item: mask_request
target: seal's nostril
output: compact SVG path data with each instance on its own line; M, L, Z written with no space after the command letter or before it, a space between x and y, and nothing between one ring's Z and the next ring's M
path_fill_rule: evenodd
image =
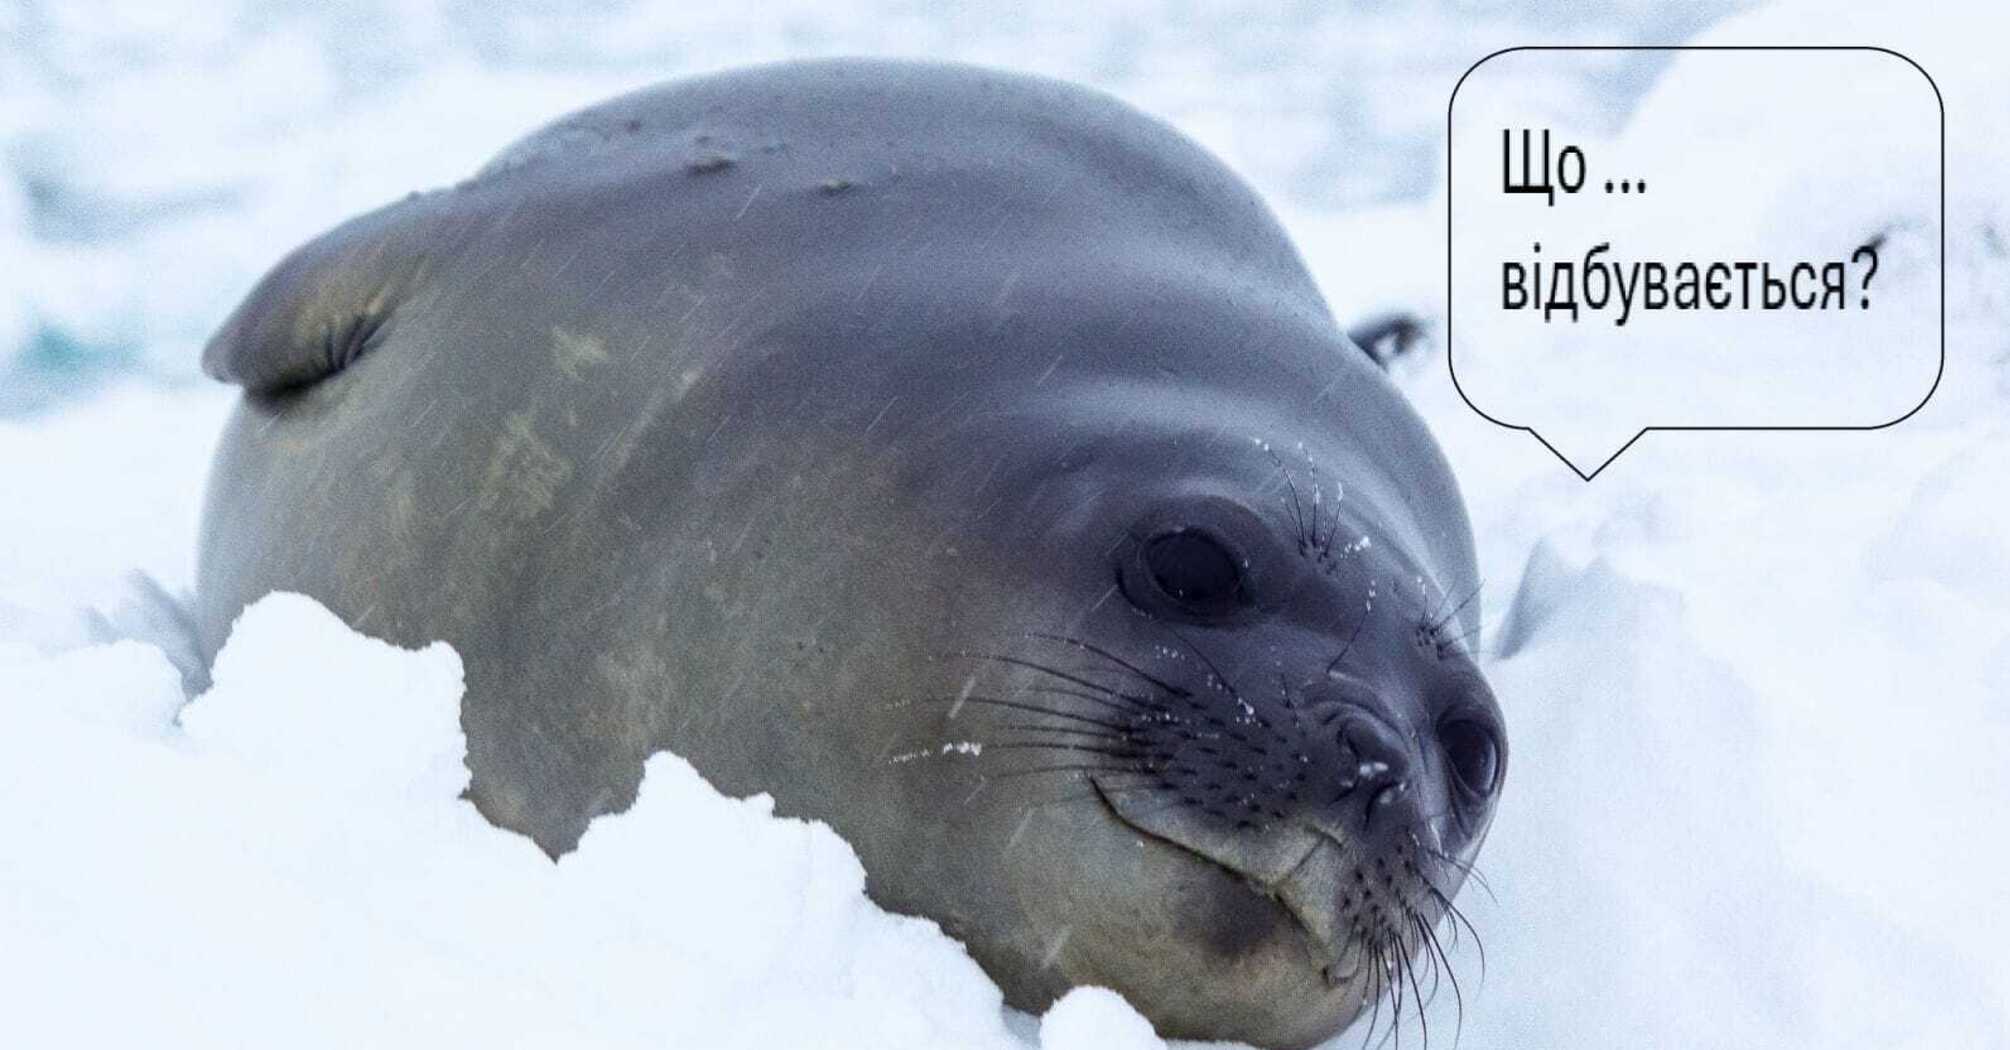
M1370 800L1369 804L1371 808L1380 809L1393 804L1401 800L1408 790L1408 781L1400 781L1380 788Z
M1393 730L1378 718L1364 714L1346 719L1338 731L1338 740L1347 753L1356 779L1371 784L1400 783L1408 777L1410 763L1403 743Z

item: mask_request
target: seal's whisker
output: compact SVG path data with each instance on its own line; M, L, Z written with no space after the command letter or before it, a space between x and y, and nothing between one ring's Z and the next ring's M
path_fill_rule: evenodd
M1429 979L1430 987L1424 998L1424 1008L1435 1005L1443 986L1443 976L1438 955L1433 949L1430 939L1415 929L1422 919L1414 909L1405 908L1405 921L1410 927L1404 934L1407 939L1413 939L1422 965L1427 968L1426 974Z
M1402 1025L1404 1016L1404 1004L1402 991L1401 951L1400 944L1384 943L1384 963L1388 977L1387 988L1391 1004L1390 1027L1384 1038L1400 1050Z
M1428 917L1425 911L1420 908L1411 908L1410 913L1412 923L1419 928L1420 942L1426 949L1432 952L1435 960L1433 964L1434 980L1432 999L1434 1003L1440 990L1438 983L1439 977L1451 983L1456 981L1450 957L1444 953L1442 944L1434 929L1434 917ZM1462 1003L1462 995L1454 988L1455 999Z
M1001 724L999 728L1006 730L1059 734L1107 740L1133 740L1132 734L1113 732L1101 729L1080 729L1069 726L1059 726L1013 722Z
M1490 900L1498 905L1498 899L1476 869L1434 848L1425 846L1420 841L1417 845L1420 854L1435 859L1461 873L1461 877L1473 879L1487 894ZM1420 868L1418 874L1423 878L1426 885L1439 894L1441 900L1449 901L1449 895L1444 893Z
M1392 964L1387 955L1386 947L1378 942L1375 953L1377 981L1376 1006L1376 1016L1379 1017L1381 1003L1394 987ZM1400 1037L1396 1035L1400 1027L1401 1011L1401 997L1396 997L1392 1001L1391 1026L1375 1044L1378 1050L1395 1037L1400 1048ZM1374 1031L1371 1024L1370 1035Z
M1270 454L1274 464L1283 478L1290 493L1297 539L1301 551L1307 550L1308 538L1306 532L1302 504L1292 475L1273 450Z
M1426 939L1431 951L1435 952L1442 964L1444 976L1452 989L1455 1006L1455 1022L1454 1049L1458 1046L1462 1034L1464 1009L1462 989L1457 979L1456 971L1443 944L1430 923L1420 916L1413 916L1413 921Z
M1455 635L1444 633L1443 625L1429 629L1432 641L1441 658L1446 652L1461 649L1469 651L1473 648L1472 643L1476 642L1483 633L1483 626L1476 624L1474 626Z
M1368 620L1367 616L1363 615L1357 622L1353 630L1339 652L1327 665L1325 671L1329 676L1335 673L1342 662L1351 650Z
M1330 558L1334 542L1337 537L1337 532L1341 522L1337 509L1332 516L1332 523L1323 539L1318 544L1319 551L1322 556Z
M1393 1039L1395 1047L1400 1048L1400 1030L1403 1006L1393 956L1386 945L1378 944L1378 956L1383 996L1387 997L1391 1007L1389 1028L1375 1045L1379 1048L1389 1044Z
M966 657L1002 663L1027 668L1107 695L1145 704L1149 702L1146 698L1123 692L1102 684L1021 657L970 651L958 654Z
M1434 847L1428 846L1419 841L1416 845L1418 849L1434 859L1453 867L1461 872L1462 876L1473 879L1489 897L1493 903L1498 904L1498 899L1494 894L1490 885L1477 867L1476 863L1463 861Z
M1083 764L1073 764L1036 767L995 772L986 774L988 778L996 780L1010 779L1052 773L1075 773L1116 775L1121 774L1142 776L1151 775L1135 769L1118 766Z
M1457 617L1475 600L1479 597L1484 585L1484 580L1475 583L1470 593L1448 612L1441 617L1435 618L1431 628L1435 634Z
M1365 1050L1369 1047L1379 1018L1381 994L1379 983L1380 975L1379 948L1371 949L1363 948L1364 960L1370 976L1368 988L1364 994L1364 1000L1370 1004L1370 1014L1367 1027L1364 1031L1360 1047Z
M1399 898L1396 902L1399 917L1387 926L1400 951L1404 952L1416 966L1422 967L1424 960L1421 941L1415 939L1410 923L1417 913L1414 907ZM1423 974L1420 969L1417 974L1419 987L1421 987Z
M1042 706L990 697L973 695L965 697L933 697L918 699L916 703L960 704L965 703L994 706L1074 721L1097 726L1121 733L1126 727L1092 718Z
M1476 951L1480 954L1482 970L1484 972L1484 945L1477 930L1463 912L1454 905L1451 898L1432 884L1429 891L1451 921L1447 926L1456 933L1462 926L1474 943Z
M1116 749L1066 742L1047 742L1024 741L1020 742L1004 742L985 745L985 751L1024 750L1064 750L1097 754L1118 758L1145 758L1144 752L1134 749Z
M1106 698L1058 686L1039 685L1022 687L1018 692L1069 696L1093 702L1129 716L1134 716L1140 712L1156 713L1158 709L1138 703L1119 704Z
M1029 636L1066 644L1103 658L1132 673L1147 682L1170 693L1183 696L1189 691L1165 681L1141 669L1104 648L1078 638L1041 632L1027 632Z
M1441 591L1437 600L1433 601L1427 610L1421 609L1423 622L1427 627L1437 621L1439 613L1451 599L1449 593ZM1428 597L1428 591L1425 584L1420 580L1420 597Z
M1412 907L1404 906L1404 921L1411 927L1403 932L1404 938L1413 943L1417 961L1413 963L1413 973L1417 973L1419 967L1428 967L1427 974L1420 975L1417 982L1420 987L1423 983L1422 976L1429 976L1429 989L1418 1002L1418 1014L1421 1019L1426 1017L1429 1008L1435 1005L1443 988L1444 976L1440 965L1441 960L1428 933L1418 928L1423 921L1421 915ZM1429 1037L1427 1029L1424 1034L1427 1046Z
M1387 946L1378 942L1375 955L1376 967L1376 983L1377 1013L1379 1017L1381 1003L1389 998L1394 985L1393 976L1393 963L1389 960ZM1391 1001L1390 1026L1374 1044L1378 1049L1388 1044L1393 1037L1400 1047L1400 1038L1396 1034L1400 1024L1401 1006L1400 999Z
M1479 962L1481 979L1484 982L1486 971L1486 961L1484 943L1477 930L1467 917L1456 907L1449 896L1445 894L1428 879L1424 879L1428 891L1448 916L1454 921L1451 927L1455 931L1462 925L1473 941Z
M1181 632L1168 623L1159 623L1163 630L1171 634L1200 660L1217 682L1247 711L1254 711L1233 684L1210 657Z
M1420 1033L1425 1046L1429 1046L1429 1029L1423 997L1416 973L1416 965L1409 952L1404 946L1404 939L1398 930L1397 939L1399 964L1408 984L1412 998L1417 1008L1415 1016L1420 1027ZM1398 996L1402 995L1400 986Z
M1312 514L1310 530L1310 535L1316 547L1320 531L1319 527L1321 504L1321 490L1315 480L1312 502Z

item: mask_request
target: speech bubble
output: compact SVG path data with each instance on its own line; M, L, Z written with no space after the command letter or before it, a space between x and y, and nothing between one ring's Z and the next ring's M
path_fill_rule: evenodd
M1876 430L1906 420L1929 400L1944 370L1944 110L1937 85L1911 58L1879 47L1544 47L1498 50L1467 69L1448 101L1446 353L1454 384L1469 407L1496 424L1529 432L1588 482L1648 432L1699 430ZM1666 69L1621 130L1614 132L1559 108L1543 89L1566 78L1615 76L1622 52L1665 51Z

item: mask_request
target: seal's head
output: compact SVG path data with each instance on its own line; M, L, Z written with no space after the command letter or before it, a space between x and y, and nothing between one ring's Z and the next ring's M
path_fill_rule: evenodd
M860 161L848 189L814 197L815 234L764 239L789 246L801 310L767 324L729 387L695 386L681 407L704 419L733 415L719 437L695 422L678 432L720 448L760 404L761 437L719 482L682 500L715 519L680 523L680 536L717 536L718 559L679 591L722 594L723 647L760 662L716 675L731 697L760 696L779 724L750 744L743 704L695 721L670 746L702 755L712 723L747 756L702 767L729 789L774 790L781 810L827 818L858 848L875 899L936 920L964 941L1017 1007L1035 1009L1080 984L1116 988L1166 1035L1302 1047L1382 1004L1382 1017L1420 997L1413 970L1447 966L1436 937L1461 922L1451 907L1488 826L1507 760L1500 712L1474 660L1479 620L1471 529L1450 470L1422 422L1369 357L1345 338L1271 214L1240 181L1186 139L1104 98L1039 82L991 82L971 93L934 79L912 97L878 84L866 112L920 114L988 144L976 160Z
M1010 840L1013 906L1039 936L1006 948L1026 956L993 972L1037 974L1033 988L1006 986L1017 1002L1075 983L1115 986L1169 1034L1299 1046L1328 1036L1377 1004L1391 1024L1437 980L1417 975L1450 967L1437 937L1462 921L1452 905L1491 819L1507 760L1501 712L1473 659L1476 585L1446 576L1389 475L1337 446L1318 454L1228 430L1199 436L1172 422L1158 429L1134 419L1118 431L1077 436L1069 457L999 483L1012 510L993 515L975 558L1008 560L984 586L1010 586L1024 596L1009 620L969 620L983 635L951 661L961 675L934 700L948 709L920 767L976 769L976 782L951 800L1002 794L1025 810L1016 823L987 822ZM971 939L980 959L1001 947Z

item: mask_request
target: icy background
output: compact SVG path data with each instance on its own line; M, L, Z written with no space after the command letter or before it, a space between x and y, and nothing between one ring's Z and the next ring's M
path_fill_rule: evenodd
M1294 5L1055 0L1008 9L914 3L732 5L720 14L646 5L265 2L243 6L0 2L0 755L0 1013L10 1045L519 1045L1151 1047L1156 1039L1114 996L1082 991L1037 1020L1001 1012L996 988L932 924L883 914L863 899L857 860L825 827L770 817L765 800L722 800L676 758L658 757L634 811L598 822L578 852L555 866L460 803L459 662L447 648L405 653L353 634L305 600L279 595L249 612L217 669L217 686L175 718L180 693L161 653L133 642L91 646L86 609L115 607L130 569L186 586L206 455L231 398L195 372L196 347L269 263L313 233L410 190L455 181L520 133L577 106L671 76L792 55L902 54L983 62L1092 82L1176 123L1243 171L1278 208L1344 319L1399 306L1436 322L1443 300L1443 105L1461 71L1494 48L1532 42L1876 43L1906 52L1935 76L1947 109L1948 370L1933 403L1901 428L1867 435L1650 435L1588 487L1524 435L1491 427L1461 404L1430 341L1398 371L1451 456L1474 513L1513 770L1467 909L1486 937L1485 967L1463 946L1463 1047L2010 1047L2010 453L2010 75L1999 59L2007 18L1983 2L1850 11L1829 3L1739 11L1732 4ZM1617 61L1595 80L1532 80L1530 99L1622 129L1635 108L1669 92L1730 91L1649 56ZM1854 164L1848 142L1781 157L1757 134L1741 161L1774 169ZM1450 996L1432 1009L1432 1039L1451 1046Z

